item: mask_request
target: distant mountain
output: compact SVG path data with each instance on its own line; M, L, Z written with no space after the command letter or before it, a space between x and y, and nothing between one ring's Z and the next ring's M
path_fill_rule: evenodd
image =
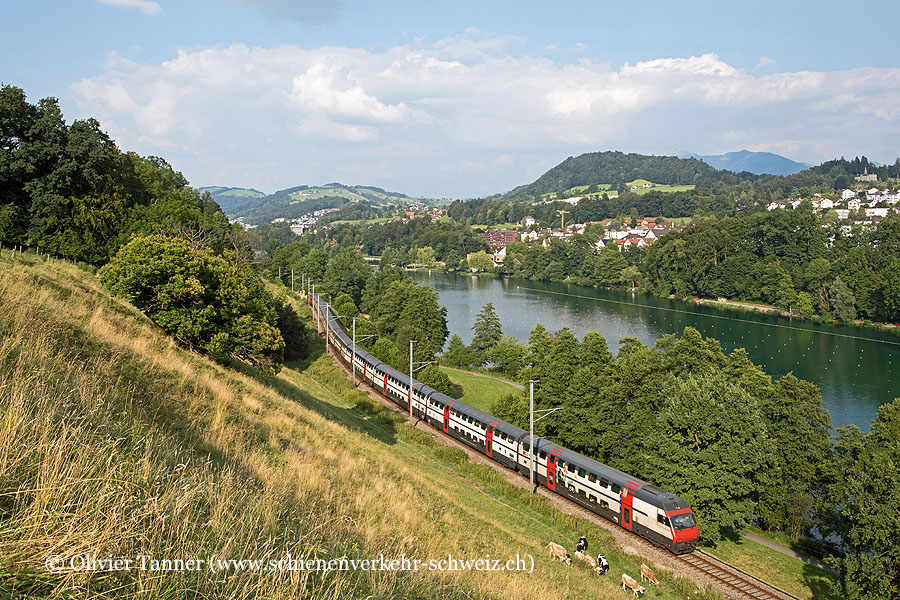
M259 197L244 197L240 201L230 202L228 208L220 203L224 211L231 217L243 217L245 222L249 224L267 223L277 218L294 219L321 209L338 208L350 202L366 202L375 206L402 205L420 201L401 193L391 192L373 186L348 186L338 183L332 183L322 186L297 186Z
M535 197L552 192L562 192L578 186L610 186L613 190L620 184L642 179L665 185L694 185L705 180L719 180L719 172L707 163L693 158L684 159L673 156L650 156L631 153L627 154L620 152L596 152L568 158L545 173L532 183L518 187L504 196L512 198L527 196Z
M759 175L764 174L787 176L802 171L813 165L797 162L780 155L768 152L754 152L746 150L736 152L731 152L719 155L698 155L693 153L681 152L677 153L679 158L693 158L703 161L717 169L730 171L735 173L748 172Z
M265 193L255 189L249 188L214 186L207 186L198 188L199 193L209 192L213 198L226 213L235 206L239 205L245 202L249 199L264 197Z

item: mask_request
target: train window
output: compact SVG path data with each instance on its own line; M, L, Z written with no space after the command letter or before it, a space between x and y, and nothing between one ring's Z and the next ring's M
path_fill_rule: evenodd
M591 482L596 482L596 476L592 473L588 473L588 480Z
M584 477L586 476L586 471L583 469L579 469L578 472L578 476L583 478Z
M623 522L628 525L631 521L631 514L629 509L625 508L623 510Z
M579 489L578 492L580 496L585 497L586 497L586 493L583 489Z
M575 470L575 466L571 464L567 464L566 466L566 470L572 473L574 473L576 469Z
M557 467L560 469L564 469L566 465L564 461L560 460L557 463Z
M597 503L597 499L596 496L592 495L589 495L589 501L593 503Z
M658 514L657 521L658 519L658 523L666 527L669 527L670 525L668 518L664 515L662 514Z
M546 452L542 451L539 452L539 457L542 459L546 459Z
M604 500L600 500L600 507L604 509L609 509L609 507L608 502Z
M621 487L618 485L613 483L611 486L611 491L612 489L613 493L618 493L621 491Z

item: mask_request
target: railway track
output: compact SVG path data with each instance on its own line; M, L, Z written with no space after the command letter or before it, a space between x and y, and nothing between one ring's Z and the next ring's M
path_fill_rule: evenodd
M689 554L677 556L678 559L714 582L716 586L723 589L730 597L738 599L763 600L797 600L797 598L700 550L697 550Z
M684 555L675 555L654 546L639 536L607 521L567 498L554 494L539 486L536 491L558 506L566 507L568 513L591 521L617 536L623 536L631 542L640 545L644 556L658 553L656 562L662 566L673 567L677 574L684 575L684 571L692 571L699 576L694 578L710 583L722 594L736 600L799 600L798 598L700 550ZM459 448L470 457L490 466L505 475L512 471L479 453L457 440L445 436L425 424L423 430L432 434L435 439ZM392 411L405 413L399 408L363 382L370 395ZM349 375L350 371L336 356L331 355L335 365ZM527 487L529 483L520 481L517 476L505 478L512 484Z

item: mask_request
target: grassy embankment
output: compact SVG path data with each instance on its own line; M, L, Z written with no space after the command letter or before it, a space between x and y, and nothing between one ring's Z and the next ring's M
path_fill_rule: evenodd
M460 370L442 366L441 368L447 375L451 381L462 389L463 393L458 399L482 411L489 412L492 404L497 400L505 396L522 392L508 383L487 377L481 377Z
M828 599L839 600L839 596L830 595L831 586L837 582L838 576L818 567L811 565L745 538L735 536L717 543L715 547L703 547L704 551L728 563L801 599ZM784 540L775 539L776 542L788 545Z
M616 581L623 570L637 576L640 561L614 549L608 533L552 509L542 498L533 500L489 467L468 462L461 452L440 445L351 386L346 376L321 354L266 381L237 366L226 367L180 348L131 306L108 296L92 275L70 265L40 263L30 257L11 261L4 251L0 266L0 597L109 598L350 598L574 598L622 595ZM219 557L227 559L338 558L416 557L424 559L535 556L534 572L256 571L251 569L214 574L207 570L172 572L140 570L135 562L130 571L47 571L45 560L52 555L70 557L87 553L101 557L180 559ZM612 559L613 573L601 580L576 565L570 568L548 559L544 547L552 540L571 546L581 532ZM662 590L649 589L645 598L715 597L713 593L697 594L694 583L664 574Z

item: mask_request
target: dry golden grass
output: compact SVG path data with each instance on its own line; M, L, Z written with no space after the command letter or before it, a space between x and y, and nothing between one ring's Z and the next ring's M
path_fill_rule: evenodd
M109 297L92 276L69 265L0 259L0 596L98 598L336 598L359 597L384 598L569 598L615 592L615 581L593 579L587 571L552 562L542 550L549 540L567 543L585 529L598 544L609 543L605 533L555 512L541 500L531 508L525 495L488 468L461 460L459 452L438 446L426 434L411 430L352 386L325 356L318 358L302 372L286 368L276 379L260 380L181 349L128 304ZM44 561L51 555L74 556L86 553L106 557L277 559L286 556L336 558L418 557L423 558L534 555L535 573L497 572L283 571L201 572L48 572ZM636 563L611 551L607 554L634 571ZM679 597L653 590L652 597Z

